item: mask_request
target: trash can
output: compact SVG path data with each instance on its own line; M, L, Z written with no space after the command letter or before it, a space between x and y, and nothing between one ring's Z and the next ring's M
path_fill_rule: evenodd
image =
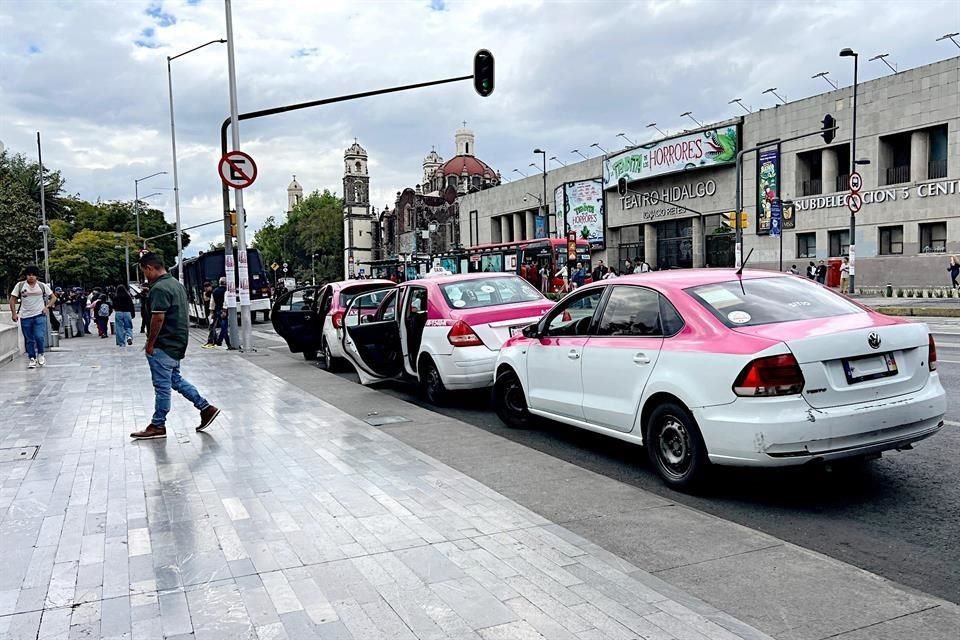
M109 326L109 335L116 335L115 328L115 323L114 321L110 321Z
M839 287L840 283L840 270L842 263L842 259L837 259L831 258L828 262L827 280L826 284L830 287Z

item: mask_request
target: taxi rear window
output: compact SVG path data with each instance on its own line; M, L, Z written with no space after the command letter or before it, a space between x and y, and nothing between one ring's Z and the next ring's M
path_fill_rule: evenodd
M449 307L456 309L469 309L543 300L541 293L526 281L518 277L499 277L492 278L465 280L441 285L440 288Z
M862 313L862 309L838 295L822 287L798 277L790 277L746 278L739 280L701 285L684 290L711 312L728 327L751 326Z

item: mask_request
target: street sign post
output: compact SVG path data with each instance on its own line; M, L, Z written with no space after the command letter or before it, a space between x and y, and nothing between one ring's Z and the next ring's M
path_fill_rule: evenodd
M252 157L241 151L231 151L223 156L219 162L218 168L221 179L225 185L238 189L243 189L252 185L256 178L258 172L257 167Z

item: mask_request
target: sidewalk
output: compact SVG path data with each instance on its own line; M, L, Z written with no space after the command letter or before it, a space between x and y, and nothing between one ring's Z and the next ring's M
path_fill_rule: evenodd
M254 639L375 638L569 639L762 639L765 635L376 428L291 385L254 364L258 357L191 349L183 374L225 411L207 433L195 433L196 413L184 400L175 398L166 440L131 442L127 433L148 423L153 393L141 351L116 349L112 341L81 339L66 341L43 369L28 371L22 358L0 369L0 543L5 571L0 572L0 638Z

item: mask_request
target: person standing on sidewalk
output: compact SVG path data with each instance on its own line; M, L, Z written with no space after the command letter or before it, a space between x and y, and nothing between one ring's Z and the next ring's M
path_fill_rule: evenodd
M25 270L25 280L18 282L10 294L9 303L12 321L16 323L19 320L24 337L27 354L29 358L28 368L46 365L44 353L47 340L47 313L52 306L56 304L57 297L47 284L39 281L39 269L35 266L28 266Z
M116 288L113 299L114 313L116 329L115 333L117 346L123 347L125 345L129 346L133 344L133 319L135 315L135 308L133 300L126 286L119 284Z
M823 286L826 282L827 268L823 260L820 260L817 266L816 271L816 281Z
M845 294L848 290L849 276L850 267L848 258L844 256L840 269L840 292Z
M202 347L208 349L214 348L219 342L217 338L221 323L221 318L223 314L226 292L226 277L221 277L218 282L218 286L211 291L210 298L210 303L212 310L209 314L209 328L207 342Z
M149 306L150 311L149 328L145 351L155 393L155 408L151 422L144 430L130 434L133 439L153 439L166 437L165 420L171 405L171 391L175 390L194 405L200 412L200 423L196 430L203 431L220 415L220 409L208 402L193 385L181 376L180 364L185 356L189 338L188 302L185 289L177 280L168 274L161 258L154 253L147 253L140 258L139 263L144 275L150 283Z
M960 258L957 256L950 256L949 260L949 264L947 269L951 278L951 285L954 289L958 289L958 276L960 276Z

